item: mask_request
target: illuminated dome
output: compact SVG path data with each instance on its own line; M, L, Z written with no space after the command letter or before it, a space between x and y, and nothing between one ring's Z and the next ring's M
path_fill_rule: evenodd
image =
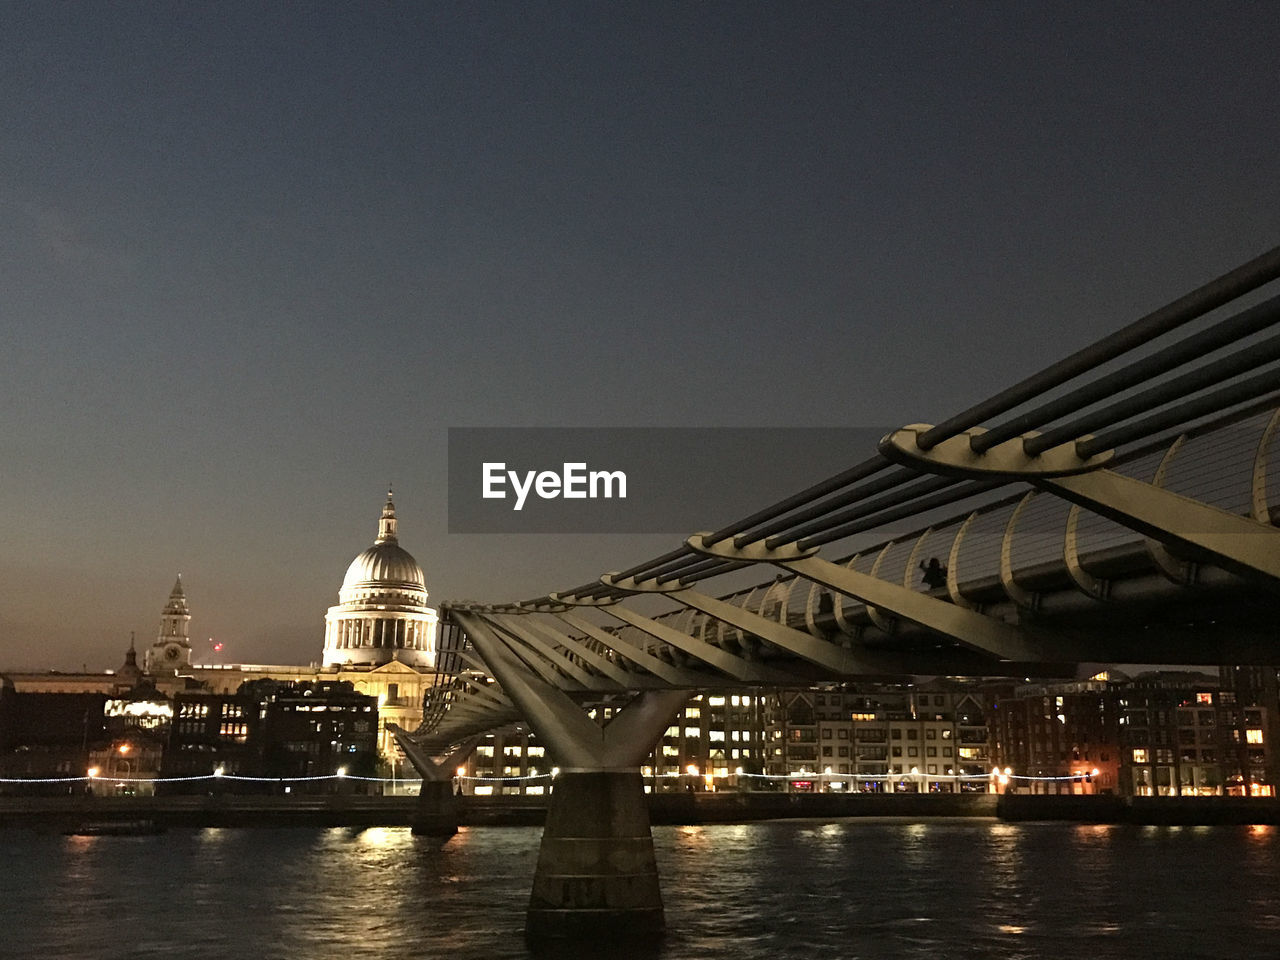
M423 571L413 556L393 541L380 541L359 554L349 566L340 591L340 601L344 603L359 599L371 599L378 596L396 596L425 603L427 596Z
M425 606L428 594L422 569L413 556L398 544L394 504L390 490L379 523L379 532L374 544L359 554L349 565L339 593L339 605L330 608L326 617L324 664L376 665L396 660L418 666L434 665L436 612Z

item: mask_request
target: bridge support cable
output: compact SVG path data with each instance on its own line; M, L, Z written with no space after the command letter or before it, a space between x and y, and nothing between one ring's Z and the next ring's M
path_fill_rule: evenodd
M1097 342L927 430L920 436L920 449L927 450L984 422L1007 412L1066 382L1122 355L1280 277L1280 247L1276 247Z
M1220 509L1112 471L1099 471L1091 474L1035 481L1036 485L1161 542L1198 555L1207 554L1225 569L1248 576L1260 574L1272 580L1280 580L1280 530L1270 525Z
M582 632L592 639L613 649L620 655L671 685L695 689L709 684L713 678L672 664L630 643L623 637L609 632L575 613L566 611L555 613L556 617L569 626Z
M734 537L735 544L739 546L794 529L803 524L817 520L819 528L828 521L817 519L854 504L861 503L872 496L896 489L920 479L919 473L913 470L900 468L874 480L812 504L792 514L775 519L762 525L756 525ZM901 502L901 496L885 498L890 504ZM881 501L873 501L867 504L861 509L876 509L871 505ZM912 496L912 491L904 491L905 495Z
M1267 328L1280 321L1280 296L1265 301L1219 322L1207 329L1120 369L1074 389L1064 395L992 428L985 433L971 435L970 444L973 452L982 453L994 446L1081 410L1092 404L1115 396L1127 389L1166 373ZM1045 443L1047 433L1028 441L1028 453L1034 453L1036 445L1046 449L1056 443ZM1056 441L1061 443L1095 428L1086 426L1073 434L1068 432ZM1266 361L1256 360L1255 366Z
M1006 661L1080 661L1094 659L1087 637L1005 622L891 582L828 561L815 555L816 550L785 547L771 550L761 544L740 548L707 545L699 534L688 540L692 548L709 554L770 563L949 637L969 647Z
M663 588L653 581L615 580L610 581L621 589L639 593L658 592L681 604L767 642L838 677L898 676L915 673L980 674L987 672L1005 672L994 663L964 650L950 651L930 651L923 655L905 651L856 649L840 646L733 604L689 589Z
M660 641L681 650L736 680L752 683L787 685L806 684L808 680L794 674L759 662L746 659L617 604L612 604L599 608L610 616L629 624ZM564 602L573 603L572 599L564 598Z
M628 672L608 657L541 622L534 615L508 616L502 618L506 631L534 643L535 638L552 650L561 649L567 658L579 660L598 673L597 686L602 690L630 690L666 686L654 678Z
M1083 449L1084 443L1062 443L1032 458L1017 440L1005 442L980 455L973 453L967 442L968 434L962 434L926 450L919 447L917 439L928 431L927 425L912 425L887 436L881 443L882 453L901 462L915 462L923 469L952 476L1018 478L1155 539L1209 557L1228 570L1247 575L1260 574L1272 580L1280 580L1280 529L1209 505L1105 468L1113 458L1110 450ZM1153 433L1168 426L1169 422L1152 428Z
M589 626L588 638L614 653L618 660L627 660L635 663L642 669L626 670L618 662L584 640L569 635L532 615L521 617L508 617L506 623L509 630L525 632L532 631L540 633L556 646L562 647L568 656L576 657L600 671L609 682L597 685L601 693L622 690L666 689L676 686L694 689L722 683L725 679L715 675L703 675L678 668L623 642L617 637L579 618L573 618ZM562 622L568 624L572 615L563 613ZM597 633L609 638L607 642L596 638Z
M891 462L880 455L876 455L853 467L723 528L709 535L708 542L717 543L751 528L775 519L799 507L804 506L816 499L871 476L891 466ZM635 577L646 575L651 568L642 565L621 572L624 576Z
M511 635L491 617L486 617L486 622L504 644L512 655L518 658L525 667L532 671L544 681L568 692L585 692L592 684L583 682L579 677L577 668L570 670L562 658L545 655Z
M1244 381L1233 382L1225 389L1186 401L1138 425L1122 428L1127 435L1121 440L1114 439L1118 431L1094 438L1085 436L1104 427L1110 427L1184 398L1218 384L1230 381L1240 374L1280 359L1280 337L1273 338L1131 396L1043 433L1024 436L1023 450L1032 457L1059 445L1079 440L1081 455L1085 457L1186 422L1198 414L1194 408L1209 414L1221 412L1230 406L1260 397L1280 389L1280 372L1270 370Z
M510 649L546 680L568 691L578 692L587 691L614 692L627 688L607 678L595 675L576 662L567 650L560 649L532 631L524 629L516 622L517 618L507 615L492 613L486 616L486 620L499 634Z
M650 691L640 694L603 727L591 720L565 693L528 671L479 614L455 610L452 614L562 769L554 781L526 919L526 933L533 939L626 932L653 933L663 928L663 908L640 766L689 695L687 690Z

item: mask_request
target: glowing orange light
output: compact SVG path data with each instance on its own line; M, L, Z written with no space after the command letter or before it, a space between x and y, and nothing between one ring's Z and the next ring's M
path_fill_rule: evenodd
M126 743L122 743L118 748L119 753L123 755L128 753L130 749L130 744Z

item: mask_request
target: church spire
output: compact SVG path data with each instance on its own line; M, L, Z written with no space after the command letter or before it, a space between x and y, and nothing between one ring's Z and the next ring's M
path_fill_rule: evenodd
M161 615L160 629L156 639L145 655L144 662L146 672L158 676L160 671L172 676L181 668L190 667L191 653L189 633L189 624L191 617L181 578L179 574Z
M397 543L397 522L394 507L392 490L389 485L387 497L379 523L379 532L375 543Z

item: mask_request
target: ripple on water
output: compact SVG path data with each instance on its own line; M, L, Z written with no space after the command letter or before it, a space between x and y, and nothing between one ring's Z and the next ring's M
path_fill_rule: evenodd
M626 941L553 946L531 953L521 931L541 831L536 828L465 829L444 847L403 830L180 830L146 838L68 838L7 831L0 836L8 871L0 871L0 918L6 931L0 956L93 960L211 960L240 955L275 960L443 958L450 960L606 957L610 960L753 960L778 957L883 958L1088 956L1092 960L1175 955L1182 960L1217 960L1236 945L1271 941L1280 927L1280 831L1230 827L1170 830L957 820L910 824L889 819L834 822L782 821L744 825L654 829L669 932L657 945Z

